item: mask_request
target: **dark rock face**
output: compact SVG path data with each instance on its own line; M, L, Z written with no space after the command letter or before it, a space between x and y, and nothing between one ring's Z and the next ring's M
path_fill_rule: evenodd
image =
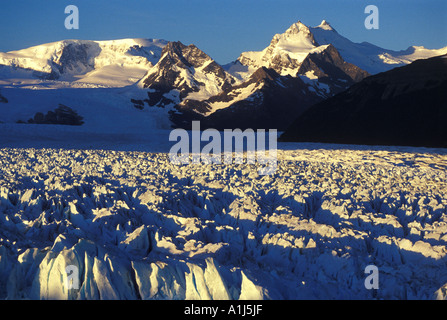
M98 54L100 51L99 44L91 42L93 43L70 43L65 45L57 54L55 60L51 62L52 71L48 73L38 71L34 71L33 75L39 78L51 80L58 80L62 75L70 72L74 72L78 74L83 74L93 70L94 68L94 56L89 56L89 52Z
M55 61L55 65L61 74L65 73L70 70L71 71L79 68L88 69L92 70L94 68L94 64L90 63L88 55L89 45L87 44L73 44L71 43L64 47L62 53L57 61Z
M213 73L218 87L225 88L231 85L234 81L225 71L221 66L214 61L205 53L193 45L186 46L180 42L169 42L162 50L161 58L155 66L155 71L149 74L143 81L143 86L148 89L149 106L163 106L174 103L175 104L181 102L190 92L198 92L205 84L194 78L195 68L202 68L204 73ZM167 94L174 90L177 94Z
M72 125L83 125L83 117L79 115L71 108L61 104L58 105L60 106L53 111L49 111L44 115L43 113L39 112L36 113L33 118L28 120L28 123L41 124L49 124Z
M416 61L407 66L401 67L369 77L354 85L347 90L335 96L313 106L294 121L281 137L282 141L305 141L356 144L391 145L401 145L435 147L447 147L447 55Z
M1 92L0 95L0 103L8 103L8 102L7 98L1 95Z
M308 72L313 72L314 75L318 77L320 82L327 84L331 89L331 94L333 95L346 89L355 83L360 81L370 75L365 71L354 65L343 60L336 48L330 44L328 47L319 53L310 53L304 60L300 66L298 72L299 75L304 75Z
M249 86L254 84L257 90L249 96L249 98L237 101L226 108L216 111L202 120L203 127L215 128L220 130L236 128L245 129L249 128L256 129L273 129L284 130L291 122L294 119L303 112L311 105L324 99L308 89L308 87L300 78L296 78L289 76L281 76L273 70L262 67L255 72L246 82L209 99L209 102L226 101L232 97L234 92L245 89Z

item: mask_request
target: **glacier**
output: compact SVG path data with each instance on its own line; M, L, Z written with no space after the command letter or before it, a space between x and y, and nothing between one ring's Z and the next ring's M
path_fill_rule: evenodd
M447 150L404 147L354 146L308 143L278 143L278 170L271 176L258 175L256 164L174 164L170 162L166 147L157 144L166 133L158 132L127 144L116 144L113 136L109 136L111 149L102 143L94 143L95 135L73 136L71 145L64 145L64 135L59 139L49 132L47 140L32 144L31 139L11 138L0 141L0 299L131 299L221 299L445 299L447 295L446 245L447 241ZM381 286L376 290L365 289L365 268L368 264L378 266ZM76 270L73 287L68 287L68 270ZM41 126L41 136L52 126Z

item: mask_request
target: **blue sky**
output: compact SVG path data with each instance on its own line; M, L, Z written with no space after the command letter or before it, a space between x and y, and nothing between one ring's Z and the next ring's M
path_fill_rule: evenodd
M259 0L84 0L16 0L14 1L2 1L0 15L0 51L16 50L43 43L67 39L103 40L125 38L159 38L175 41L181 41L186 44L193 43L220 63L227 63L237 58L242 51L260 50L266 47L275 33L282 33L293 23L300 20L306 25L317 26L325 18L341 34L353 41L358 42L366 41L389 49L400 50L412 45L422 45L428 48L438 48L447 46L447 0ZM71 4L78 6L80 13L80 30L68 30L64 28L65 7ZM367 16L364 12L365 7L371 4L379 7L379 30L367 30L364 26L364 21Z

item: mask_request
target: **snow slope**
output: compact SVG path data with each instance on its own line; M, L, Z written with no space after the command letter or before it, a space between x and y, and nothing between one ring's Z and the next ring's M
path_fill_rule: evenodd
M177 165L170 163L167 153L150 153L151 145L140 151L127 150L122 152L118 144L114 150L77 149L96 139L92 136L81 139L74 149L58 149L61 142L41 139L41 148L11 148L28 142L11 139L8 144L0 142L0 225L0 297L20 299L264 299L446 299L447 183L447 149L375 147L311 144L280 144L278 171L272 176L259 176L254 165L241 164L223 165ZM376 265L380 273L380 290L367 290L364 285L366 265ZM77 270L78 289L67 289L67 271Z
M167 129L171 127L168 115L169 109L151 108L140 110L134 107L130 99L147 97L146 92L140 89L135 85L118 88L93 86L78 87L66 86L59 81L38 80L38 82L24 85L9 85L3 86L1 92L8 99L8 103L0 103L0 122L9 123L14 123L18 121L26 121L34 116L38 112L46 113L57 108L60 103L71 108L84 118L84 124L78 130L85 132L99 132L108 133L113 132L132 133L146 132L150 129ZM61 131L68 129L58 126ZM28 123L21 126L30 126Z
M61 104L68 106L84 118L83 132L132 132L136 133L144 131L148 128L170 128L171 124L168 116L169 108L163 109L150 108L143 110L136 109L131 99L147 99L147 92L138 87L137 83L160 59L162 50L168 41L153 39L121 39L105 41L66 40L0 54L0 88L8 102L0 105L0 122L11 123L19 121L26 122L38 112L45 113L54 110Z
M119 87L133 84L142 78L150 67L154 65L160 57L162 48L166 45L168 41L153 39L122 39L105 41L67 40L45 44L21 50L4 53L0 53L0 76L3 80L14 77L17 69L22 70L22 76L26 75L26 78L47 78L83 84L94 84L104 86Z

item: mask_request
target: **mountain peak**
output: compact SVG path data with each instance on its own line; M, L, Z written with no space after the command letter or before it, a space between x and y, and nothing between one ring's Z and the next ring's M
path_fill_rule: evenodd
M19 50L4 53L0 51L0 65L6 66L3 70L1 77L10 77L6 69L18 68L27 74L27 79L40 78L50 80L62 80L75 84L84 83L90 85L125 86L135 83L136 79L143 77L147 70L156 64L167 41L158 39L121 39L97 41L87 40L72 40L68 39L39 45Z
M319 28L324 30L333 31L336 29L333 29L331 25L326 20L322 20L322 21L319 26L315 27L318 28Z
M168 43L163 49L162 53L162 57L158 64L164 68L170 69L175 65L179 66L182 68L198 67L203 65L207 61L213 61L211 57L195 46L196 45L191 44L187 46L179 41L168 42Z
M243 65L250 66L257 69L262 66L275 69L275 71L282 75L291 74L295 75L297 68L307 55L311 51L318 47L319 45L315 40L310 28L305 25L300 21L298 21L290 26L284 33L276 34L272 39L269 46L262 51L256 52L243 52L238 59Z
M284 33L280 34L276 34L273 38L271 42L271 46L276 46L283 47L287 49L291 49L291 47L299 47L312 48L318 45L315 40L313 35L309 27L304 24L300 21L298 21L290 26Z
M304 24L300 21L298 21L290 26L285 32L285 34L297 34L301 32L308 33L310 33L310 31L309 27Z

